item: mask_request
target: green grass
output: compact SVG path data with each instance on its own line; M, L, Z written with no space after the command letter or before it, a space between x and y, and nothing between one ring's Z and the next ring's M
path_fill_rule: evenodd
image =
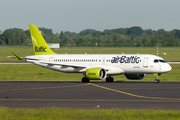
M121 119L126 120L176 120L180 119L180 110L160 110L142 109L136 109L138 110L132 109L127 110L117 109L95 109L97 108L91 109L83 109L63 108L59 108L53 107L49 108L36 108L38 109L30 108L14 108L0 107L0 119L5 120L13 119L14 120L44 120L42 119L54 120L58 119L59 120L104 120L117 120Z
M80 73L64 73L56 71L55 71L45 68L31 64L21 65L2 65L4 64L0 65L0 73L1 73L0 77L0 81L81 81L81 78L84 76ZM158 78L162 81L180 81L180 64L172 64L172 71L163 74ZM141 81L152 81L152 83L155 79L155 77L151 74L147 74L143 80L138 80ZM118 76L113 76L116 82L117 81L128 81L124 75L116 75Z
M122 52L126 54L138 54L136 53L143 54L151 54L156 55L157 51L157 49L155 48L99 48L93 47L95 48L88 47L90 48L65 48L53 49L53 51L59 54L66 54L64 53L71 54L84 54L85 52L88 54L122 54ZM33 49L32 47L0 47L0 62L21 62L16 59L10 59L6 57L9 56L13 56L12 53L13 52L14 52L20 56L22 57L34 54ZM159 56L164 58L167 61L180 61L180 48L159 48ZM166 55L163 55L163 53L166 53Z

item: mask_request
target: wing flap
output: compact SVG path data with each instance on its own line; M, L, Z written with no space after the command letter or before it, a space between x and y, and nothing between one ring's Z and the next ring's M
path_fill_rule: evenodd
M55 65L64 66L68 67L79 68L87 68L87 66L74 64L68 64L60 63L50 62L40 61L38 62L42 64Z

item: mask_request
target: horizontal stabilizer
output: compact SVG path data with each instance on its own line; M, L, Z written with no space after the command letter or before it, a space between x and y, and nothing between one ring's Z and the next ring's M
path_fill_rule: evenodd
M13 52L11 53L15 56L7 56L7 58L17 58L19 60L41 60L38 58L31 58L21 57L16 54Z
M13 52L12 53L18 60L22 60L24 59L18 56L18 55Z

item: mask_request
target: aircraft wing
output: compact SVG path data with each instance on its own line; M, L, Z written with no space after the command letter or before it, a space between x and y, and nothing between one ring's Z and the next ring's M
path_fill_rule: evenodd
M100 67L104 68L107 72L107 74L111 75L118 74L118 75L124 73L124 71L123 70L119 68L114 66L105 65L101 66L103 65L91 65L89 66L85 65L75 64L61 63L52 62L40 61L35 61L38 63L51 65L54 66L52 65L57 65L61 66L70 67L84 69L95 68Z
M87 66L83 65L73 64L69 64L65 63L67 64L63 63L59 63L51 62L41 61L37 61L42 64L55 65L63 66L77 68L87 68Z

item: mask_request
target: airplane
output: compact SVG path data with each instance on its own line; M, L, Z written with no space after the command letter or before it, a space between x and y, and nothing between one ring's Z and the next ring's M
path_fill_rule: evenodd
M139 80L144 78L146 73L147 74L154 74L156 77L155 82L158 83L161 81L157 78L162 74L160 73L165 73L171 71L171 66L162 58L158 56L147 54L57 54L52 51L49 47L41 34L36 26L32 24L29 25L29 26L32 42L33 43L34 55L23 57L19 57L17 54L13 53L15 57L19 59L20 60L25 60L34 64L50 69L62 72L69 73L82 73L84 77L82 78L82 82L86 82L84 83L90 82L90 80L101 80L106 79L106 82L113 82L114 80L112 76L117 75L125 75L127 79L135 80Z

